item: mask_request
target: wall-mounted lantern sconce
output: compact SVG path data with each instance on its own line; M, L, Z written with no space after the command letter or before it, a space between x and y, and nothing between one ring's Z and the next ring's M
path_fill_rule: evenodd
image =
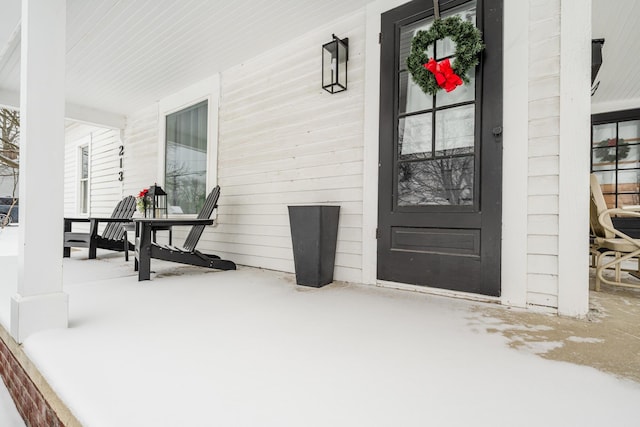
M592 39L592 50L591 73L591 81L592 87L591 92L591 96L593 96L599 87L600 81L599 81L594 85L595 80L603 61L602 53L602 49L605 41L602 37L601 39Z
M603 60L602 53L602 49L605 41L602 37L601 39L592 39L592 52L591 71L591 75L592 85L594 81L602 64Z
M333 34L332 35L333 40L323 45L322 54L322 88L331 93L338 93L347 89L347 72L348 50L348 38L340 39Z

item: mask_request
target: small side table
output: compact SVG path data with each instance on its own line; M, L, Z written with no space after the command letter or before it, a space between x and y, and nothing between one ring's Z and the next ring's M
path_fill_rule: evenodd
M135 246L135 237L136 223L130 222L123 224L125 245L125 261L129 261L128 250L129 246L128 245L129 240L128 237L128 233L131 232L134 236L134 240L133 242ZM169 231L169 245L173 244L172 243L172 226L166 226L164 227L159 227L152 232L153 236L153 242L156 243L156 231L160 230L161 231Z
M159 227L153 229L153 242L156 243L156 231L169 231L169 245L172 245L172 226L163 226ZM127 233L132 231L135 237L135 231L136 223L131 222L123 224L123 228L125 232L125 239L127 239ZM125 255L128 261L127 253ZM135 244L135 238L134 241Z
M172 245L172 227L170 226L167 226L163 227L158 227L153 229L153 241L155 244L156 240L156 232L159 231L168 231L169 237L169 245Z

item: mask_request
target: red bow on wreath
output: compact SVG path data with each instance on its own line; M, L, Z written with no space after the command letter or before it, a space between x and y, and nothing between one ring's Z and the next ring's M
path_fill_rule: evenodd
M428 70L434 74L437 84L448 92L450 92L463 83L462 78L453 72L448 58L438 62L437 62L432 58L423 66Z

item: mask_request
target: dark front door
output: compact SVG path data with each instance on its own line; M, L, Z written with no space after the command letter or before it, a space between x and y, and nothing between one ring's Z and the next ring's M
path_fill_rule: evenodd
M442 19L455 14L475 23L482 32L486 47L475 70L468 73L472 81L448 93L441 89L436 96L426 95L412 80L406 65L412 39L418 30L430 28L433 18L433 0L416 0L382 14L381 57L379 201L378 220L378 279L496 296L500 295L501 197L502 176L501 172L502 80L502 0L440 1L440 12ZM454 62L455 45L448 39L437 42L430 55L440 60L449 56Z

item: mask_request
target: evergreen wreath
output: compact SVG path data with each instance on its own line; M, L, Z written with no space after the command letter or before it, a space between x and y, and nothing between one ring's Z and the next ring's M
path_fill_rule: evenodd
M456 45L455 58L452 68L455 73L466 83L470 82L466 72L479 63L478 55L485 47L482 41L482 35L472 22L464 21L458 16L452 16L444 19L435 19L429 30L425 31L418 31L412 42L411 52L407 59L407 65L413 79L425 93L434 95L442 88L436 80L435 74L425 68L429 60L426 54L427 48L438 40L449 36Z
M616 159L621 160L625 160L629 152L629 145L626 144L622 138L616 140L615 138L607 139L593 145L601 150L596 150L596 158L602 162L607 163L614 163ZM603 148L614 148L613 152L608 149L602 149ZM617 144L617 151L615 149Z

